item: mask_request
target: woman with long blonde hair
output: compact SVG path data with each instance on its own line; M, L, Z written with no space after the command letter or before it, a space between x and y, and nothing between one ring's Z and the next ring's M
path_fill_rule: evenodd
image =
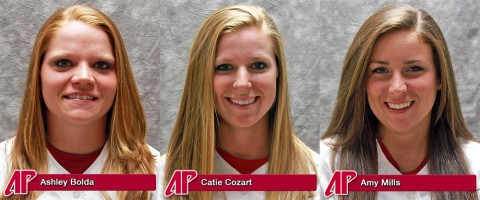
M316 163L318 154L307 147L295 134L291 120L287 81L285 53L280 33L272 19L261 7L250 5L237 5L219 9L209 16L197 32L191 49L184 90L177 120L175 124L166 155L165 186L175 170L190 169L196 170L200 174L316 174ZM172 199L297 199L319 198L314 192L304 191L277 191L265 192L254 191L246 193L238 192L190 192L189 196L171 196Z
M381 8L366 20L357 33L345 57L337 99L330 125L321 139L320 148L321 165L320 181L322 193L327 187L334 170L354 170L359 174L421 174L475 174L478 182L480 175L480 161L478 156L480 145L468 129L463 119L456 87L454 72L446 41L438 25L428 13L409 5L397 4ZM479 199L480 192L457 191L459 192L350 192L348 196L339 196L338 199Z
M23 100L17 129L14 137L5 141L0 144L0 182L5 190L7 179L15 170L32 169L41 174L150 174L156 173L156 157L159 153L145 143L146 129L145 116L136 84L130 66L125 46L120 33L111 19L99 10L85 5L76 5L60 9L47 19L41 28L35 41L30 61ZM3 197L1 199L71 199L75 198L90 199L150 199L156 195L148 191L110 191L106 192L96 191L30 191L28 195Z

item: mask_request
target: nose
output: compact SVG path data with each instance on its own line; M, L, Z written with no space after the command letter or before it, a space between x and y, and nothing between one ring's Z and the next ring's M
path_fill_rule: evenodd
M407 86L403 77L399 74L393 76L389 89L389 93L392 94L401 94L406 92L407 90Z
M93 72L91 68L88 64L89 63L80 63L77 67L73 76L72 77L72 83L78 83L91 84L95 82L94 75L93 77Z
M250 75L247 69L243 67L240 67L237 72L235 81L233 85L234 88L239 88L237 89L244 88L249 88L253 85L252 84L250 81Z

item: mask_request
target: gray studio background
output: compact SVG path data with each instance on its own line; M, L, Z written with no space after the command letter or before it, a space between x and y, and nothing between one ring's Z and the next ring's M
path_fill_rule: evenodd
M245 2L261 5L272 15L282 34L286 47L290 97L293 119L297 133L312 149L318 151L318 141L329 122L336 95L343 57L356 32L365 19L381 6L395 1L363 1L283 0L277 1L191 0L163 0L149 1L119 0L117 1L82 1L98 8L106 13L115 21L123 36L148 119L148 135L147 142L163 153L167 146L171 130L176 118L183 88L187 60L194 35L205 18L216 9L229 5ZM0 141L10 137L17 124L27 67L33 43L40 27L48 17L58 8L73 4L80 1L16 1L0 1ZM474 1L456 2L445 0L443 1L406 1L425 9L431 13L440 25L446 37L453 59L463 111L469 127L476 135L480 136L479 114L480 100L478 63L480 55L479 44L480 5Z

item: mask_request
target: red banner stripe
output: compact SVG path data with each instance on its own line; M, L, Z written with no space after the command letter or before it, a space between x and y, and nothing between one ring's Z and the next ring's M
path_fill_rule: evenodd
M353 181L349 183L349 191L476 191L476 175L358 175Z
M151 191L156 190L156 174L39 174L28 184L29 190L36 191L79 191L77 190L86 191L113 191L122 190L126 191L139 190Z
M199 175L189 184L189 190L192 191L315 191L317 186L317 176L313 174L291 175L280 175L262 174L248 175L244 174L240 175L236 174L208 175Z

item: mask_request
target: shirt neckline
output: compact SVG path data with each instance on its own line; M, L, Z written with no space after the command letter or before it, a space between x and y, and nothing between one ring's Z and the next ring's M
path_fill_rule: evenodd
M381 149L383 153L387 159L401 174L406 175L415 175L428 163L429 155L427 154L419 165L414 170L406 172L402 172L400 169L399 164L395 161L393 157L385 146L381 141L377 139L378 142Z

